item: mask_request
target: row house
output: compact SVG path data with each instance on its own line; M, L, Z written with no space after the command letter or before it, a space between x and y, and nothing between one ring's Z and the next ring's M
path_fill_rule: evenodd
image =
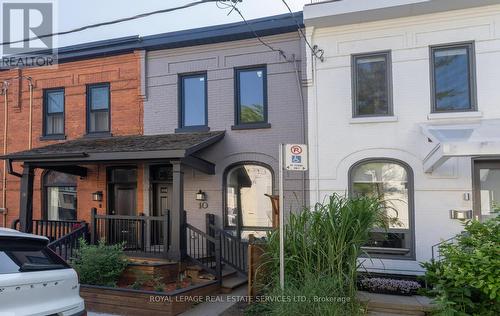
M399 220L387 230L372 230L370 243L364 248L370 258L360 258L364 269L374 272L409 274L423 273L419 263L433 258L433 246L462 232L462 219L491 217L497 211L500 200L500 108L498 104L500 93L495 79L500 77L500 67L496 66L500 55L500 1L409 0L368 1L345 0L341 1L314 1L303 10L308 40L323 51L323 60L312 58L307 61L309 143L310 147L310 203L319 202L332 193L381 196L388 201L388 210Z
M59 50L59 65L49 67L5 70L0 72L0 82L2 89L0 112L2 119L2 134L0 141L4 155L41 148L51 145L80 140L94 140L105 137L116 137L128 135L141 135L143 131L143 106L140 88L140 62L141 54L135 48L138 37L133 36L117 40L98 42L63 48ZM45 167L32 169L33 177L32 211L34 219L57 220L89 220L91 207L98 207L98 203L91 199L92 193L100 190L106 192L106 164L85 165L80 168L55 164ZM24 161L14 159L4 160L0 172L2 179L0 186L2 196L0 218L3 226L10 226L15 219L19 218L20 184L23 165ZM107 194L101 203L107 204Z
M127 250L147 255L164 255L171 259L181 259L186 255L188 243L210 229L207 219L230 238L245 239L251 234L262 236L276 224L275 210L272 206L277 194L279 143L305 143L305 106L302 88L302 60L304 45L297 31L303 16L287 14L249 21L251 28L244 22L142 37L134 37L61 49L61 63L57 67L7 71L2 74L14 82L5 89L8 110L4 174L7 178L6 193L8 199L3 208L5 226L20 217L20 229L37 232L38 224L31 219L90 222L93 236L113 242L125 241ZM306 203L304 174L290 173L286 175L286 210L301 208ZM28 107L29 92L33 90L33 108ZM190 224L189 241L186 235L186 224ZM11 89L20 86L19 92Z

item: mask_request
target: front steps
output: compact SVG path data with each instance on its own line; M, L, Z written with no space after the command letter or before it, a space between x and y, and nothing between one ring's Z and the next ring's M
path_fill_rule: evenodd
M247 278L243 275L232 268L224 265L222 271L222 276L221 293L228 294L232 292L243 285L247 284ZM215 278L213 275L204 271L202 267L193 265L186 268L187 277L188 276L194 280L214 280Z
M231 293L238 288L247 284L247 278L237 274L228 278L223 278L223 279L221 287L221 293L227 294Z
M358 294L358 298L367 305L368 311L368 315L375 316L394 316L398 315L403 316L407 315L420 316L426 315L432 308L431 300L428 298L420 296L401 296L371 293L360 291Z

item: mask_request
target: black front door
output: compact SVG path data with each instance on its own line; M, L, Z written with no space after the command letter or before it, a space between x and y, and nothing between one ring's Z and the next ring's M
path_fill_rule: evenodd
M153 210L153 216L162 216L167 214L170 209L170 197L169 195L171 191L171 184L165 183L157 183L154 185L155 189L155 200Z
M110 209L111 215L119 215L132 216L136 215L136 187L124 184L115 184L113 190L113 204Z
M135 168L113 168L108 174L108 187L109 197L108 214L117 216L109 220L108 229L108 240L112 243L125 243L126 249L135 249L139 247L142 240L140 234L142 233L141 222L136 219L128 218L125 216L136 216L137 202L137 185L136 181L137 177L137 173Z
M476 219L483 220L494 217L500 210L500 160L476 160L474 163L474 170L473 168L474 180L473 184L474 190L474 216Z
M152 216L164 216L169 214L171 200L170 196L172 189L171 190L172 185L168 183L156 183L153 185L154 189L153 200L154 198ZM152 221L151 234L151 241L153 245L158 245L162 244L163 240L163 222L159 221Z

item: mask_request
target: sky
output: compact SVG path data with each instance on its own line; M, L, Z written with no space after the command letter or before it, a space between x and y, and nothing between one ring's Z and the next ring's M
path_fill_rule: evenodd
M235 11L227 17L228 11L218 9L215 3L208 3L183 10L155 15L137 20L66 35L58 37L56 46L61 47L69 45L126 36L133 35L148 35L207 26L242 21ZM86 25L130 16L146 12L182 5L197 0L57 0L57 22L56 28L60 31L68 30ZM262 17L280 14L288 12L281 0L244 0L238 6L247 20ZM293 11L301 11L304 4L310 3L310 0L286 0Z

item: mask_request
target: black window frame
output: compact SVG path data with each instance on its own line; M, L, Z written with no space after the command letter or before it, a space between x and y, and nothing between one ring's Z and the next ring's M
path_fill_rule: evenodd
M392 51L390 50L383 50L385 51L380 51L365 53L355 54L351 55L351 76L352 98L352 118L386 117L390 117L394 116L393 96ZM384 57L386 63L387 97L388 103L387 105L388 109L387 114L359 114L357 103L358 99L357 94L358 87L357 78L357 60L362 58L373 57L377 57L379 56Z
M178 75L178 127L174 132L205 132L211 130L208 126L208 75L206 71L201 72L185 73ZM184 79L189 78L201 78L202 76L204 79L204 92L205 114L205 124L201 125L186 126L184 125L185 119L185 109L184 86Z
M59 87L56 88L43 89L43 114L42 131L42 135L41 140L52 140L65 139L65 87ZM57 115L62 115L63 119L63 132L61 133L47 134L47 117L56 114L48 114L48 95L53 92L63 92L63 109L62 113L57 113Z
M266 169L270 172L271 176L271 191L274 195L275 185L275 174L273 168L269 165L265 163L257 161L249 160L244 160L229 165L224 169L222 183L222 191L223 213L223 218L222 222L225 230L230 231L234 231L237 237L241 239L241 231L269 231L273 229L273 227L257 226L231 225L228 222L228 216L227 207L228 203L227 198L227 179L229 172L238 167L249 165L253 165L261 167ZM241 223L241 217L237 220Z
M434 45L429 47L430 61L430 66L431 106L431 113L449 113L472 112L478 111L477 92L476 63L475 44L474 40L467 42L463 42L447 44ZM469 85L470 109L442 110L437 109L436 94L436 87L435 58L434 52L438 50L456 49L459 48L466 48L468 52L469 79L468 82Z
M355 163L348 169L348 193L349 197L353 197L353 176L354 172L359 166L370 163L383 163L396 164L404 168L407 174L407 179L409 223L408 235L410 239L410 251L406 254L399 254L399 252L391 253L391 250L382 251L385 248L380 248L381 251L374 251L364 250L367 254L360 257L365 257L367 256L372 258L385 259L408 260L412 261L416 260L416 247L415 224L415 190L414 179L415 179L413 170L410 165L398 159L381 157L383 158L366 158ZM373 229L374 232L391 232L391 230L396 233L403 231L405 229L389 229L386 231L382 229Z
M87 84L86 87L86 130L87 136L111 136L111 86L109 82L105 82L101 83ZM108 106L107 110L100 109L98 110L92 110L91 107L92 98L91 95L91 90L95 88L102 88L105 87L108 89ZM90 114L93 112L108 112L108 131L90 131Z
M234 98L235 96L234 105L235 103L234 112L235 118L234 122L234 126L231 128L235 130L242 129L249 129L270 128L271 124L269 123L268 114L268 84L267 69L267 65L253 65L251 66L239 67L234 69ZM251 71L263 71L263 107L264 120L260 122L245 123L241 122L241 103L240 97L241 93L240 84L240 73Z

